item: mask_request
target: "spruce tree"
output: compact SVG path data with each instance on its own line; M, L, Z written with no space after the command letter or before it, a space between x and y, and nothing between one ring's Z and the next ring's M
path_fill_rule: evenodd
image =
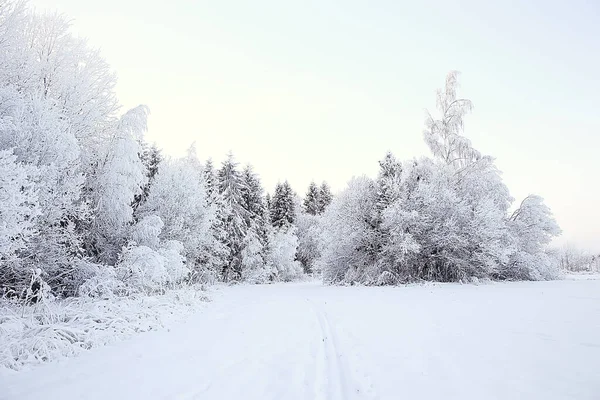
M331 202L333 198L330 188L327 182L323 182L320 188L319 187L318 204L318 214L320 214L324 212L326 208Z
M237 169L237 165L231 152L223 163L217 174L218 180L218 189L223 201L223 212L221 216L224 228L227 234L225 239L225 243L229 250L229 258L225 264L222 271L222 276L225 281L237 280L241 279L242 266L241 253L245 236L248 228L248 213L244 205L244 197L245 183L240 172Z
M380 169L376 183L377 189L376 210L378 215L398 197L398 186L400 182L402 167L391 152L387 152L383 160L379 161Z
M258 242L253 244L254 251L245 250L244 256L259 257L264 257L264 253L267 245L268 239L267 229L268 219L265 217L267 213L267 206L263 195L264 191L259 178L254 172L251 165L247 165L242 174L244 182L243 199L244 197L244 207L247 212L247 224L253 235L255 235ZM252 242L251 240L245 240L246 245ZM257 250L260 254L254 254Z
M316 215L320 213L320 190L317 186L313 180L310 184L306 195L304 199L303 206L305 212L312 215Z
M270 211L271 223L274 227L281 228L285 228L289 227L294 223L295 217L294 192L288 182L286 180L283 184L279 183L277 184L275 192L271 201L271 209Z
M210 197L216 192L218 181L217 183L217 178L215 174L213 162L210 157L206 162L203 169L203 177L205 181L206 188L208 196Z
M146 170L147 181L145 185L144 185L140 194L136 195L132 207L134 211L143 203L147 200L150 190L150 188L159 169L159 165L162 161L163 157L160 150L154 142L151 146L146 142L142 141L140 145L141 149L139 156Z

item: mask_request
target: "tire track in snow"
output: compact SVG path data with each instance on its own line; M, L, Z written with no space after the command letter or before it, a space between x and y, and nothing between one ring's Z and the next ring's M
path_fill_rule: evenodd
M348 347L341 342L335 328L332 327L331 320L323 309L310 301L312 307L320 329L320 337L321 343L317 352L316 369L315 399L324 400L377 399L368 376L359 373L357 369L359 361L347 351Z

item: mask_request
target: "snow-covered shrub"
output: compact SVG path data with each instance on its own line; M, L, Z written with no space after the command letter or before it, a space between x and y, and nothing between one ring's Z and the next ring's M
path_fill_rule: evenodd
M130 246L123 251L119 262L116 267L117 278L123 282L130 291L142 290L143 292L150 293L163 290L170 284L179 282L185 278L190 272L184 263L185 259L181 254L183 250L183 245L176 241L167 241L164 247L157 250L154 250L146 246Z
M138 245L145 246L156 249L160 246L160 234L164 226L164 224L160 217L156 215L146 215L132 227L130 235L130 241Z
M84 297L109 298L127 293L127 290L124 282L117 277L117 270L115 267L91 263L87 263L84 267L80 267L78 271L85 271L83 281L78 287L78 295Z
M190 273L190 269L186 266L185 251L184 246L180 241L170 240L164 243L161 248L158 249L158 253L164 258L165 267L167 274L167 283L172 285L184 281Z
M267 264L275 271L277 279L287 282L302 278L302 268L299 262L295 260L298 243L295 228L290 228L275 228L270 231L269 236L269 249L267 257Z
M138 294L127 297L100 298L77 297L28 305L0 298L0 367L18 370L25 366L29 366L78 354L82 351L129 337L140 332L157 330L190 314L208 300L205 292L196 287L168 291L165 295L146 296Z
M122 252L120 260L116 267L118 278L126 284L132 290L142 290L146 292L153 292L165 287L168 280L168 275L164 257L156 251L146 246L132 246L127 248Z

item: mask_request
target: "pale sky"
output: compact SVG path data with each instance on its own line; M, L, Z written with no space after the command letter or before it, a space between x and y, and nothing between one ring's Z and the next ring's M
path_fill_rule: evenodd
M270 1L30 0L36 8L58 10L73 19L73 31L97 47L118 74L117 94L125 108L145 103L151 110L148 139L155 142L169 155L180 156L194 140L201 160L210 157L219 163L230 149L241 163L251 162L271 193L277 181L287 179L301 195L311 181L327 180L336 192L354 175L377 175L377 162L389 149L401 160L429 154L422 138L424 111L435 107L435 89L443 85L446 73L453 69L462 71L460 95L474 101L474 112L466 119L466 134L478 150L495 157L511 193L518 201L531 192L544 196L564 231L561 241L600 252L600 29L600 4L597 0L585 1L358 1Z

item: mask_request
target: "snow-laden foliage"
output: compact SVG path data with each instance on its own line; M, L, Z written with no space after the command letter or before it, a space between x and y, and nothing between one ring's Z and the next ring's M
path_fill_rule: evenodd
M234 159L232 154L229 154L227 159L223 162L221 167L217 173L218 187L219 194L222 200L222 210L220 213L221 223L227 235L223 238L228 251L228 256L223 265L221 273L222 278L226 281L236 281L241 279L242 273L242 258L241 254L243 247L243 243L249 227L248 224L249 218L248 211L245 206L244 193L246 189L246 185L241 173L238 169L238 164Z
M560 232L549 210L539 197L530 196L511 214L512 200L491 158L477 151L463 133L465 115L472 109L471 101L458 97L458 73L449 73L444 89L437 92L438 115L427 114L424 138L434 158L400 162L389 152L381 162L377 179L357 178L335 199L327 183L311 183L305 198L301 201L287 180L277 185L273 194L266 196L259 178L250 165L241 170L231 153L217 169L210 160L202 166L192 146L185 158L165 158L157 147L144 141L149 109L143 105L122 113L114 90L116 79L108 64L83 40L72 35L66 18L54 14L37 15L20 1L0 0L0 285L2 292L20 298L39 291L43 281L55 297L124 295L141 292L161 292L185 282L249 281L258 283L299 278L302 272L322 271L325 281L385 284L422 279L447 281L477 278L510 279L549 279L556 275L556 262L545 250L552 237Z
M26 247L28 240L35 234L34 227L34 220L39 213L37 199L32 180L26 169L23 165L16 162L17 157L8 150L1 150L0 155L0 188L2 188L0 195L0 260L7 260L0 264L3 274L7 274L4 270L9 268L8 264L14 261L15 254L20 250ZM8 278L3 276L3 280Z
M210 233L211 227L216 217L216 212L214 206L209 204L201 168L193 150L186 158L174 160L166 160L162 162L150 188L147 200L138 208L139 222L132 228L131 241L149 246L158 252L160 241L177 241L182 244L187 266L193 270L195 275L200 275L205 277L214 276L217 272L208 266L206 261L211 255L211 251L215 240ZM157 236L151 236L159 229L161 233Z
M546 247L560 231L549 209L539 196L530 196L511 214L509 210L513 201L491 157L481 155L463 135L463 117L473 107L469 100L457 98L457 74L452 71L447 78L445 91L438 91L438 108L442 118L436 119L428 113L424 138L435 157L400 163L389 152L380 163L380 171L376 181L365 178L354 179L325 212L322 223L324 245L320 262L325 282L337 282L375 284L391 284L416 280L461 281L484 278L503 279L551 279L558 276L556 262L546 253Z
M294 200L295 195L288 181L283 182L285 183L278 183L275 189L275 192L270 202L270 218L272 226L279 228L286 228L292 226L295 221L296 210L295 198Z
M301 278L303 272L301 264L295 258L298 245L298 240L296 235L295 228L291 228L272 228L269 233L269 250L267 254L267 264L271 270L275 271L276 279L287 282Z
M329 185L325 182L322 183L321 187L317 186L313 180L310 184L307 192L302 203L302 210L306 213L312 215L318 215L323 213L326 208L331 202L333 198Z
M242 261L242 280L252 283L265 283L273 280L275 273L272 264L268 264L266 258L270 255L265 251L265 247L255 229L250 229L245 237L241 253Z
M300 213L296 219L298 242L298 247L296 257L298 261L302 264L303 268L306 273L311 273L315 272L315 264L320 257L322 245L321 244L321 216L308 213Z
M184 263L185 259L183 255L184 246L180 242L174 241L167 241L165 245L157 250L144 246L130 246L122 253L121 258L115 268L117 277L120 282L123 282L129 293L131 291L141 290L146 293L152 293L160 291L167 287L172 287L186 278L190 271Z
M119 121L115 135L110 141L103 161L98 170L98 176L95 191L95 203L96 217L94 223L97 246L101 260L112 264L117 258L119 249L125 244L127 228L133 221L133 211L132 204L137 196L141 195L147 180L145 167L139 156L141 150L139 144L143 133L146 129L146 121L148 111L146 107L138 107L125 114Z
M375 183L369 178L365 177L352 178L345 190L338 194L335 199L324 213L322 221L323 230L322 239L324 245L320 262L323 269L323 278L326 283L340 282L346 280L346 274L353 275L360 275L360 281L371 282L377 277L366 277L371 273L370 269L374 266L376 259L376 231L371 222L371 215L375 205L376 193Z

